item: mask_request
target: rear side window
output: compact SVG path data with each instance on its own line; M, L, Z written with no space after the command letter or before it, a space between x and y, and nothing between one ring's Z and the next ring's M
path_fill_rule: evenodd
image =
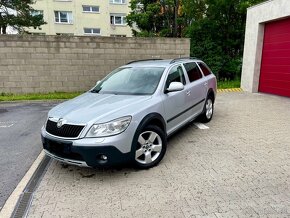
M184 84L185 86L185 80L184 73L181 66L179 65L175 66L170 70L170 71L168 75L168 77L166 81L166 88L165 86L166 90L169 86L171 82L180 82Z
M185 63L184 66L187 72L188 77L190 82L196 81L197 80L203 77L202 76L202 75L196 63L195 62L191 62L189 63Z
M199 62L198 64L202 71L205 77L206 76L207 76L211 74L211 72L207 66L203 63Z

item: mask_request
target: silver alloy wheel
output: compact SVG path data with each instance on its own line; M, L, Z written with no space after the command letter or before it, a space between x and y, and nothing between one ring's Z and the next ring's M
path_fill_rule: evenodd
M213 111L213 104L212 99L208 98L206 104L206 115L207 119L210 119L212 117Z
M141 133L138 138L138 142L139 146L136 151L135 156L135 160L140 163L143 164L149 164L156 160L159 156L161 152L162 148L162 140L161 138L156 132L152 131L146 131L142 133Z

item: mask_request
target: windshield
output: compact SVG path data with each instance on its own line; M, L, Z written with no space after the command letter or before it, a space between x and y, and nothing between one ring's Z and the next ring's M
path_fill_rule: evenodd
M119 68L115 70L100 82L91 92L97 93L108 94L113 94L136 95L149 95L154 93L159 83L162 74L165 68L157 67L133 67L129 68Z

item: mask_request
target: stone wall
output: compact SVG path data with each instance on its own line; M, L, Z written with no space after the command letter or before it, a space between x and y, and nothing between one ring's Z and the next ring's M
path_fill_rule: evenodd
M26 35L22 36L14 35L0 35L0 93L23 93L46 92L63 91L67 92L88 90L99 80L109 73L113 69L130 61L134 60L150 58L174 58L182 56L189 56L190 50L190 40L177 38L121 38L99 37L78 37L56 36L34 36Z

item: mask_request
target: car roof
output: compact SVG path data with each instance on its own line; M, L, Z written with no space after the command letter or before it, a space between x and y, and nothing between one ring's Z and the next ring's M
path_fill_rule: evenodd
M195 58L178 58L174 59L154 59L138 60L127 63L125 66L136 67L167 67L172 65L175 63L185 63L189 61L200 61L199 59Z

